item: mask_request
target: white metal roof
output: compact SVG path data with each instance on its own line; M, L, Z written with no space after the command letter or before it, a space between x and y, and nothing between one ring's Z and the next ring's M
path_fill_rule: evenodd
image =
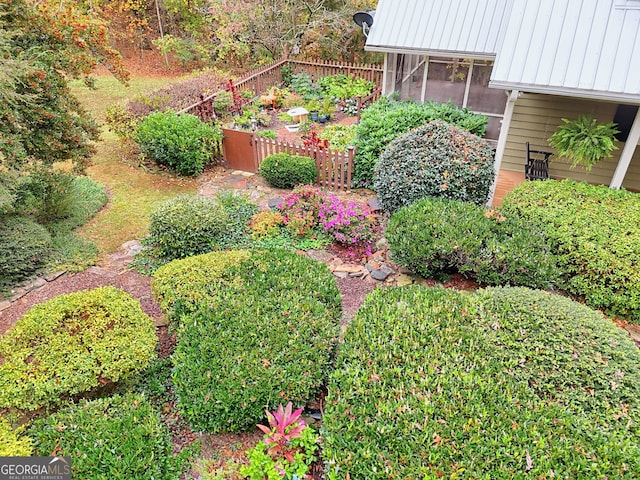
M515 89L534 92L595 98L604 100L640 102L640 0L517 0L514 4L501 47L498 52L492 73L490 85L498 88Z
M514 0L379 0L376 10L373 25L368 33L365 50L385 52L418 53L437 56L456 56L468 58L495 58L506 24Z

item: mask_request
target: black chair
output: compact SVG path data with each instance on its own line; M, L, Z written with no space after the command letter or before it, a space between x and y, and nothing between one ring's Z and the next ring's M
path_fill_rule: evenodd
M530 149L530 144L526 141L526 152L525 175L526 180L543 180L549 178L548 169L549 159L554 153L538 150L534 150Z

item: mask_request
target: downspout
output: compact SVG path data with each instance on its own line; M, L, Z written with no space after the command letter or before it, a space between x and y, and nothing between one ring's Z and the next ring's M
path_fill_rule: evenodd
M496 149L494 164L495 177L490 190L489 197L487 201L488 206L492 205L498 181L498 177L504 154L516 101L520 94L519 90L512 90L509 95L506 104L499 137Z
M619 160L613 175L609 188L614 189L620 189L635 151L640 141L640 108L639 108L624 146Z

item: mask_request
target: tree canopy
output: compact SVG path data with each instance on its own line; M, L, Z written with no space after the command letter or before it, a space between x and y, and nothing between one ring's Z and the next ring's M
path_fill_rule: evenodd
M89 83L91 73L98 63L107 66L118 79L126 81L127 75L118 52L110 46L105 23L69 5L44 1L33 3L28 0L0 0L0 115L0 171L25 170L59 161L72 160L76 168L82 169L93 150L90 142L98 137L98 127L70 91L67 82L68 78L84 77Z

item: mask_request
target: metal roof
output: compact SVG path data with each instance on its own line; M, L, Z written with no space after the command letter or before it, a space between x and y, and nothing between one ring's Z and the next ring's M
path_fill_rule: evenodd
M438 56L453 56L469 58L494 58L505 30L507 20L514 0L379 0L376 10L373 25L369 32L365 47L366 50L385 52L416 53Z
M534 92L595 98L603 100L640 102L640 0L519 0L514 3L501 48L498 52L492 73L490 86Z

